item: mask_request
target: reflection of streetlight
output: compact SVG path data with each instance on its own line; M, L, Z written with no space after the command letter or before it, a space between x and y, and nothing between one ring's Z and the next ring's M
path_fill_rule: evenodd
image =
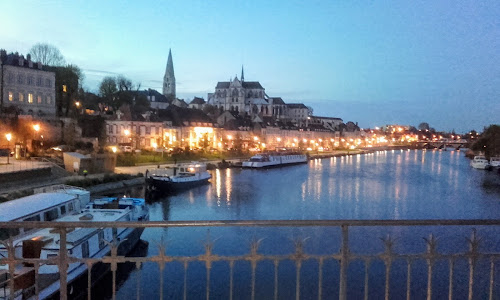
M9 158L10 160L10 143L12 136L12 134L11 133L7 133L5 136L8 142L8 148L7 163L8 164L10 163Z

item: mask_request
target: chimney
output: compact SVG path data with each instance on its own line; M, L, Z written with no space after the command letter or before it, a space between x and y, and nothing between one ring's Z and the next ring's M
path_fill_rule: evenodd
M19 57L19 66L24 66L24 57L25 56L21 55Z

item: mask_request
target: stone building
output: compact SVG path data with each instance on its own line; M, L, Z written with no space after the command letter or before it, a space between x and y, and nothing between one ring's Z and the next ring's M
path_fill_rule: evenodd
M255 81L244 81L244 74L242 68L241 80L236 77L231 81L218 82L214 93L208 94L208 104L215 106L222 112L227 110L236 112L241 115L248 115L252 116L260 113L264 115L272 115L272 109L269 104L265 90L259 82Z
M23 55L16 54L8 54L2 49L0 53L1 58L0 75L0 100L3 108L10 107L15 107L18 112L22 115L45 116L55 116L56 112L55 89L55 73L44 70L43 64L31 61L29 53L25 59Z
M287 114L287 118L296 124L300 126L308 126L309 110L303 103L289 103L291 104L286 104Z

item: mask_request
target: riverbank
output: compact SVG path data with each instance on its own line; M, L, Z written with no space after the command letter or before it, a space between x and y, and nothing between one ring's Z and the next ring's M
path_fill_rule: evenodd
M133 186L144 184L145 180L144 176L141 174L134 175L124 174L93 174L95 175L83 176L75 176L60 178L54 181L45 181L26 183L21 184L14 189L4 190L0 191L0 202L7 201L27 196L33 194L35 189L56 184L65 184L84 188L92 194L102 193L107 191L126 188Z

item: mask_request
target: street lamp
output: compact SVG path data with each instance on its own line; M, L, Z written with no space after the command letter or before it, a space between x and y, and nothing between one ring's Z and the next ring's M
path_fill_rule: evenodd
M35 131L35 139L38 139L38 133L40 129L40 125L39 124L35 124L34 123L33 128ZM32 143L32 148L33 146L33 141Z
M10 163L9 158L10 160L10 143L12 136L12 134L11 133L7 133L5 136L8 142L8 148L7 163L8 164Z

